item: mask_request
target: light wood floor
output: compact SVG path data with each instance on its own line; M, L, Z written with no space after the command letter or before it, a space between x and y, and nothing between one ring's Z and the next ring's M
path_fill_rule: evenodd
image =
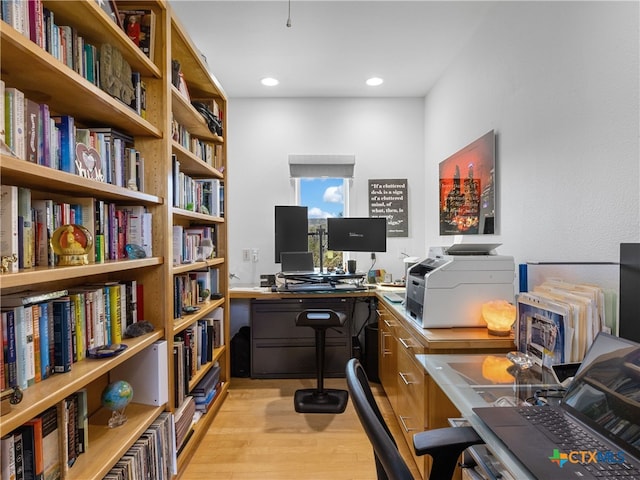
M337 415L321 414L297 414L293 405L294 391L299 388L314 388L316 379L295 379L257 380L233 378L228 396L180 480L228 479L265 480L309 479L314 480L372 480L376 478L372 449L350 401L344 414ZM382 389L378 384L372 384L378 404L398 442L405 458L409 458L409 453ZM347 388L344 379L326 379L326 388ZM414 477L421 478L411 459Z

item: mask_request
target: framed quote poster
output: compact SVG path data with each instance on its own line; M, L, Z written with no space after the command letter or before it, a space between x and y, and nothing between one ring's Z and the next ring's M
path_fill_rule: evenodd
M370 179L368 184L369 186L369 217L383 217L387 219L387 237L408 237L408 211L407 188L407 179Z

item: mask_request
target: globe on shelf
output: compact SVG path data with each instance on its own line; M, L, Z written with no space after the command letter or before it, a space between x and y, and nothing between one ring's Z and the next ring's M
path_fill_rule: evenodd
M51 240L51 247L57 255L58 261L57 265L62 266L87 265L89 262L89 253L93 244L93 239L91 234L86 228L81 225L73 224L65 224L56 229L53 234Z
M114 428L123 424L128 420L124 412L126 406L130 403L133 398L133 388L128 382L121 380L109 384L103 391L101 397L101 402L103 407L113 412L108 424L110 428Z

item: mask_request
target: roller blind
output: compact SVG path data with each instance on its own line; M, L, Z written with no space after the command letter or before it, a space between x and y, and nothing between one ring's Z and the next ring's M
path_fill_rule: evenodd
M293 178L309 178L320 177L343 178L353 178L355 162L355 155L334 155L312 154L304 155L289 155L289 160L290 176Z

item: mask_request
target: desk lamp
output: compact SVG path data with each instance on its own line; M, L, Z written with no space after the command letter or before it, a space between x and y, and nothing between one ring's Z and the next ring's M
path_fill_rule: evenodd
M516 309L514 305L504 300L495 300L487 302L482 305L482 318L487 323L487 327L490 335L499 336L510 336L511 328L516 319Z

